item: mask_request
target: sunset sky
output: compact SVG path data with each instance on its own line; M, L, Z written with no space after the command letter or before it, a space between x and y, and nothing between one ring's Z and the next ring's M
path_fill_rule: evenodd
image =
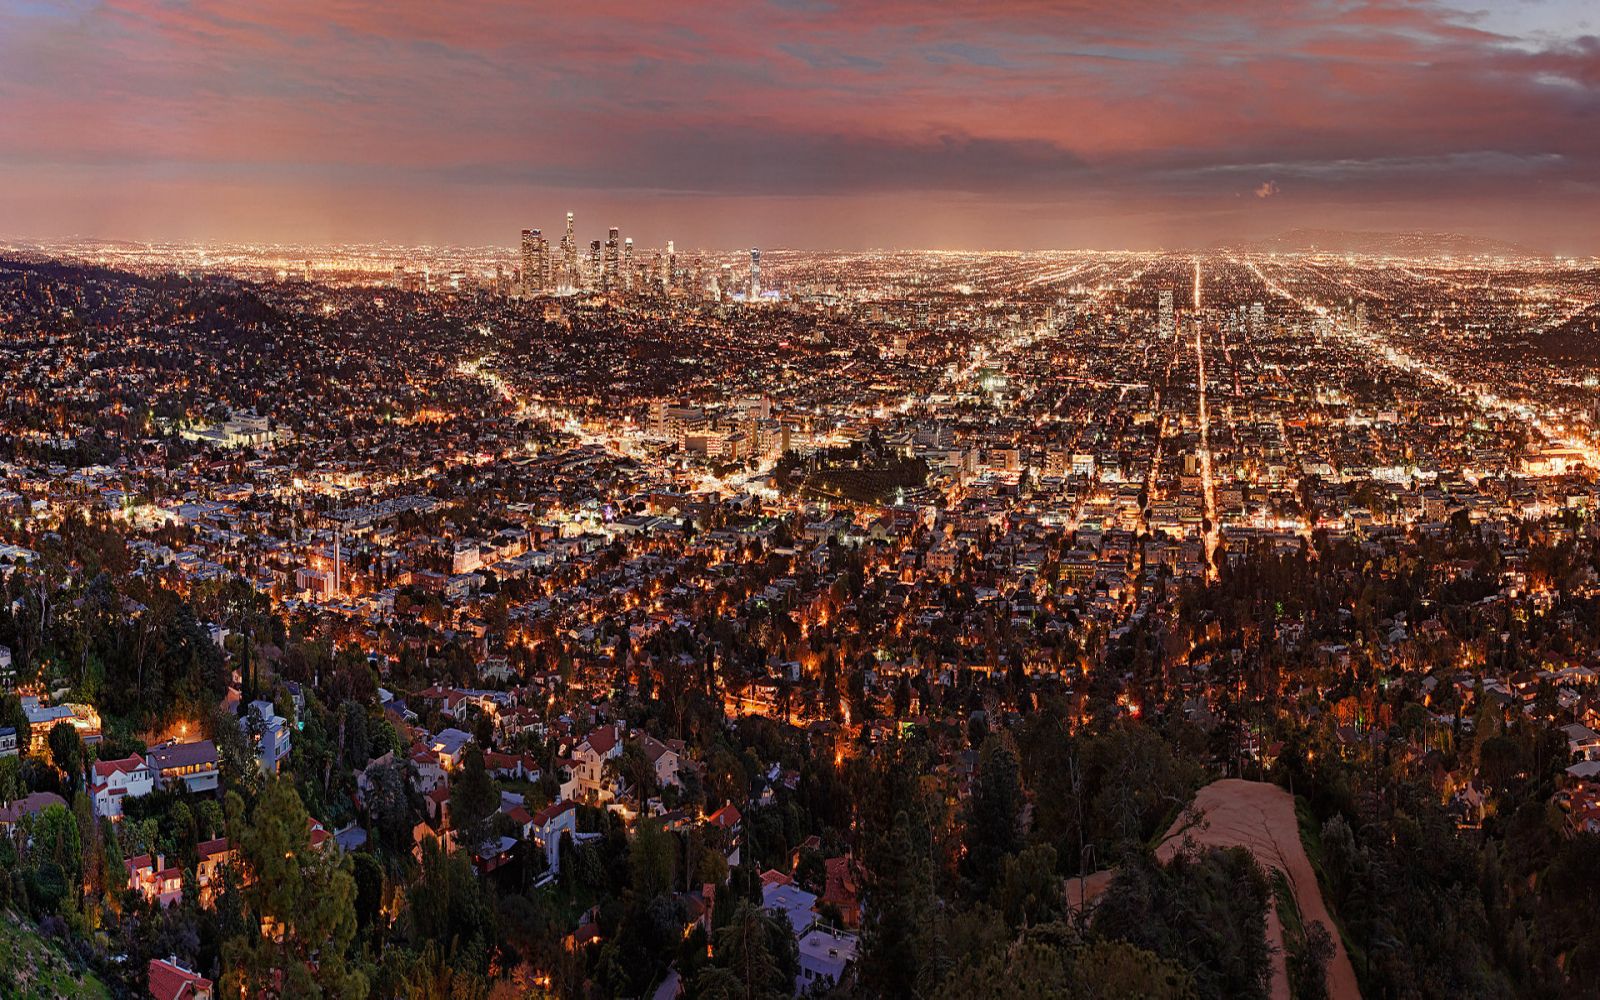
M1591 0L1499 0L1270 3L1263 0L939 0L624 3L279 0L269 3L0 0L0 237L511 243L524 225L556 230L570 208L585 239L614 224L644 245L981 248L1197 246L1302 227L1447 230L1503 237L1557 252L1600 252L1600 5Z

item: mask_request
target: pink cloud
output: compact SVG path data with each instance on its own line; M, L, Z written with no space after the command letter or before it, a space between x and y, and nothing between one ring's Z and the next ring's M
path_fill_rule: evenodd
M0 2L0 178L44 183L64 165L124 170L132 198L139 171L281 192L432 187L458 198L468 188L832 198L890 190L943 192L1008 204L1054 196L1116 204L1172 198L1200 213L1267 175L1295 181L1293 203L1494 194L1512 200L1547 187L1595 200L1592 177L1600 176L1600 41L1580 37L1534 49L1510 44L1450 7L1411 0L1264 5L1236 0L910 3L736 2L583 6L286 0L271 4L111 0L80 13L42 13ZM1424 189L1413 178L1428 162L1445 172ZM1277 190L1270 180L1254 191L1263 200Z

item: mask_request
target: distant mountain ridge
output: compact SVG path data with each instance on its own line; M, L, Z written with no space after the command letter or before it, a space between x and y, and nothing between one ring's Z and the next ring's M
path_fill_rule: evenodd
M1226 248L1254 252L1319 252L1368 255L1423 256L1512 256L1531 257L1550 256L1545 252L1507 241L1454 233L1353 231L1323 229L1294 229L1269 238L1247 241L1234 241L1224 244Z

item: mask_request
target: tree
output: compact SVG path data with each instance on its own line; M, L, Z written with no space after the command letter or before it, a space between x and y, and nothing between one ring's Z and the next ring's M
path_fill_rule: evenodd
M30 728L29 720L18 696L11 693L0 693L0 728L10 728L16 731L19 752L25 755L28 751Z
M1163 867L1147 855L1131 855L1096 906L1092 926L1098 936L1120 940L1152 952L1192 972L1196 991L1201 998L1266 997L1270 957L1265 935L1269 890L1266 876L1245 848L1233 848L1179 854Z
M398 857L410 849L414 822L413 811L407 793L405 782L398 765L392 761L367 769L369 785L364 800L377 842L385 850Z
M1320 921L1313 921L1305 928L1303 941L1298 949L1293 949L1286 958L1292 993L1296 1000L1326 1000L1328 993L1326 978L1327 965L1335 953L1335 947L1331 934Z
M240 725L240 719L229 712L220 708L213 713L211 731L213 742L217 749L221 782L224 789L254 796L261 787L262 775L255 751ZM260 726L260 718L253 714L248 717L247 725Z
M1195 995L1190 977L1179 966L1145 950L1121 941L1095 940L1079 952L1074 967L1073 1000L1188 1000Z
M674 836L653 819L644 819L638 825L629 852L629 870L632 888L646 900L670 891L674 883L675 861L678 851Z
M481 972L487 965L488 951L495 938L495 913L467 855L462 851L447 852L436 838L428 838L423 845L421 872L408 894L407 916L415 942L437 942L442 955L453 964Z
M820 894L825 887L826 879L826 860L820 851L810 848L801 851L795 871L795 880L808 891Z
M52 761L59 770L65 775L67 787L69 791L77 788L82 779L83 766L83 744L73 724L63 721L56 724L49 732L47 739Z
M927 835L904 809L897 813L887 842L871 869L862 941L863 955L861 978L868 995L890 997L913 996L926 964L938 951L931 947L930 923L935 909L931 863L927 854Z
M30 859L37 865L53 865L58 868L67 886L75 890L79 883L83 854L78 823L73 813L63 805L50 805L33 820L28 835Z
M464 848L475 849L481 846L488 834L488 821L498 809L500 801L499 793L493 779L487 772L483 753L475 744L466 751L461 770L451 783L450 792L451 823L459 833L458 843Z
M1028 1000L1037 997L1069 997L1071 980L1069 969L1061 951L1039 941L1023 940L987 957L980 964L959 967L941 986L935 997L941 1000Z
M1000 879L1003 859L1023 847L1022 813L1024 801L1017 754L1011 743L1004 736L996 735L985 739L980 755L979 769L974 789L969 801L963 838L966 849L962 864L963 874L980 895L986 897Z
M1003 860L1001 878L991 902L1014 928L1052 921L1066 913L1062 879L1057 871L1057 854L1050 845L1034 845Z
M13 756L0 758L0 804L6 804L24 794L25 788L22 777L20 758Z
M309 842L309 818L298 794L286 779L269 781L248 824L236 821L240 863L250 879L244 897L258 921L227 941L223 949L223 994L273 997L364 998L368 987L364 976L346 965L346 952L356 930L354 905L355 887L348 859L331 847L313 849Z
M796 943L787 921L749 902L740 903L730 921L713 934L713 964L696 978L696 993L701 996L735 998L739 1000L778 1000L792 996L794 980L799 968Z
M373 926L381 910L384 879L383 867L371 853L361 852L352 855L352 873L356 888L354 906L358 924L362 928Z

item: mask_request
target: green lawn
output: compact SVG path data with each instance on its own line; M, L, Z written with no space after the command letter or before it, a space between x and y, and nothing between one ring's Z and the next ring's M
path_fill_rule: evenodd
M110 991L89 972L78 972L56 946L38 935L31 926L11 912L0 913L0 970L5 970L5 980L0 985L0 993L23 1000L54 1000L61 997L110 999Z

